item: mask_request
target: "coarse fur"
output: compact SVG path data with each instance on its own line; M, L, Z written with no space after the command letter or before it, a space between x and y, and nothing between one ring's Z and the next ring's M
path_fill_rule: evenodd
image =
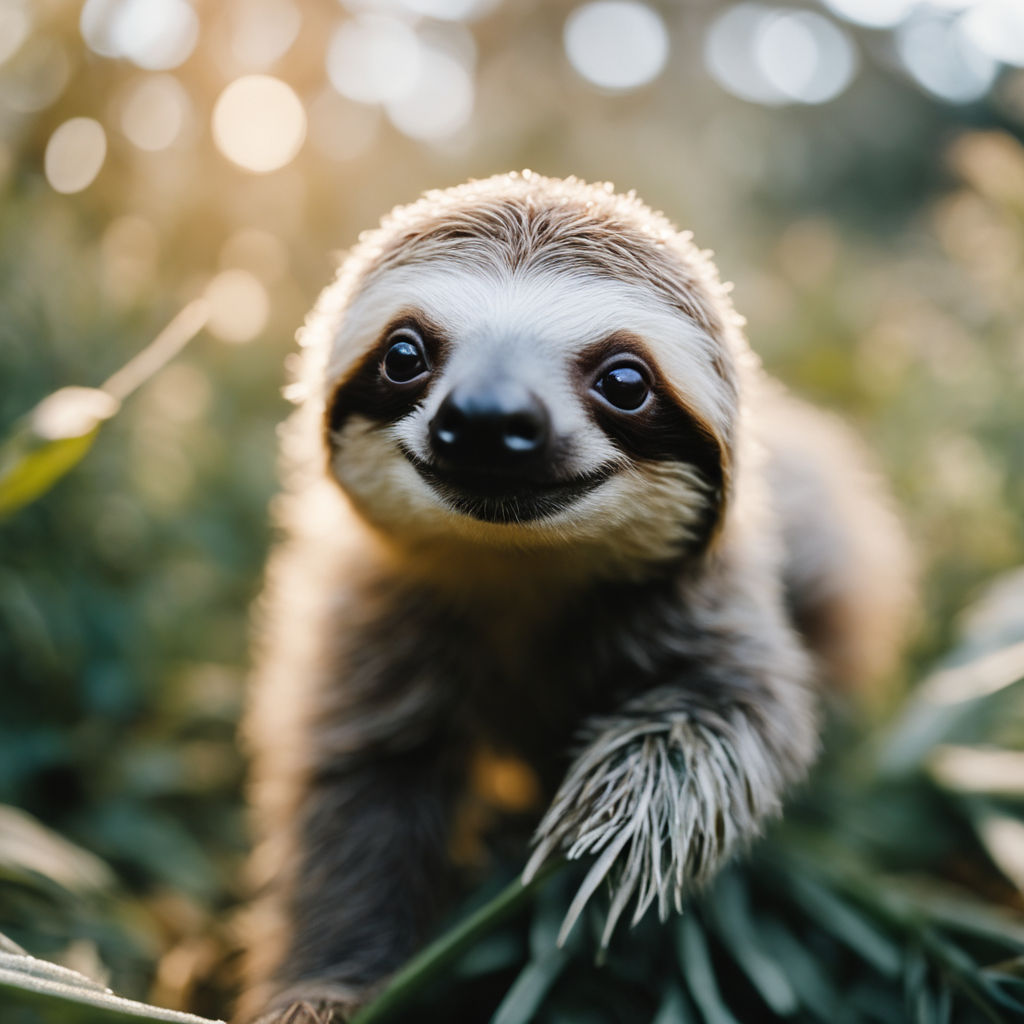
M635 921L654 904L663 917L779 812L786 789L805 775L817 749L816 682L860 684L886 670L897 647L907 602L907 559L899 528L856 443L839 424L787 396L759 367L709 255L630 194L523 172L438 191L394 212L350 253L302 330L303 364L292 394L301 404L282 436L286 489L274 510L285 534L270 561L259 610L258 667L246 728L259 842L251 867L260 895L253 909L240 1020L346 1017L373 995L428 934L448 891L456 837L481 749L528 764L545 799L526 875L557 854L591 860L566 926L604 881L613 892L605 939L630 906ZM525 395L543 412L544 459L519 475L449 472L437 451L437 425L456 390ZM647 388L637 409L617 407L604 392L609 367L634 367ZM407 383L390 380L384 361L396 339L415 339L424 370Z

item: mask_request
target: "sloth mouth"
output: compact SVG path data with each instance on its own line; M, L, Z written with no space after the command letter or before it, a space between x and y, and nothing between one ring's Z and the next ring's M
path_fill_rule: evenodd
M556 515L605 482L615 471L614 465L606 465L588 473L564 479L512 476L483 471L450 470L421 459L401 444L402 454L450 508L461 513L486 522L505 524L524 523Z

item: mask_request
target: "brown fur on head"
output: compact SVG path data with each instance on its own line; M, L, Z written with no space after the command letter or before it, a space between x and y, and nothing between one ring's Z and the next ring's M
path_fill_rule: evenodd
M300 336L308 351L306 395L320 406L331 471L367 522L407 547L562 552L614 575L642 573L648 564L707 547L724 522L737 452L741 383L752 362L731 303L707 254L633 196L616 195L609 186L548 179L524 171L429 194L386 218L379 229L363 236ZM486 500L435 474L437 456L428 437L439 407L455 386L498 377L538 397L551 421L550 457L520 479L485 480ZM638 412L615 409L594 390L598 375L618 362L643 367L651 398ZM389 385L382 364L392 340L410 330L422 344L430 369L414 390ZM540 508L523 511L522 493L550 487L555 497ZM579 482L578 493L557 493L566 482Z

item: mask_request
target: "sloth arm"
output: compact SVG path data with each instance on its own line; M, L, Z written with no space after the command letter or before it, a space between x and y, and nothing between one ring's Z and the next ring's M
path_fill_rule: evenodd
M303 608L294 610L307 634L314 628L323 640L315 657L299 656L284 643L269 651L248 727L255 755L254 794L263 841L253 860L261 892L250 920L245 992L236 1019L294 1023L334 1011L345 1017L372 998L381 983L419 947L434 921L445 891L451 814L464 772L465 745L454 734L457 720L446 697L459 670L447 655L456 645L446 644L423 607L411 607L406 599L367 586L332 604L330 616L303 618Z
M297 1003L352 1012L376 992L378 985L415 952L434 921L446 866L450 784L443 750L425 747L375 761L362 769L351 765L328 771L308 789L301 812L299 830L303 836L298 876L288 895L289 937L275 975L272 1011L286 1011Z
M617 648L634 654L614 667L616 677L638 681L616 706L583 722L568 772L534 836L535 849L524 875L529 879L551 856L590 857L593 862L563 925L562 939L606 877L612 884L612 900L603 941L608 942L617 920L631 903L635 922L655 902L663 919L686 890L709 879L729 855L757 835L765 819L779 812L784 789L804 775L818 749L810 659L785 617L780 589L771 571L741 570L737 556L726 554L695 580L681 582L636 605L622 625Z

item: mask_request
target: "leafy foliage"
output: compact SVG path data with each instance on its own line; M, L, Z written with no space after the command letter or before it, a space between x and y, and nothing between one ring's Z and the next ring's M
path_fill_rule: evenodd
M608 951L600 948L608 902L594 901L560 947L557 936L580 878L575 868L558 863L527 887L517 881L455 923L406 967L354 1024L420 1019L490 1020L495 1024L571 1021L613 1024L694 1020L715 1024L782 1019L811 1022L1011 1022L1024 1012L1024 915L1020 901L1020 838L1024 833L1024 774L1006 777L991 771L994 757L1015 756L990 744L995 732L1024 725L1024 641L1024 573L1009 576L981 602L961 643L921 685L882 736L835 721L822 770L768 838L664 924L649 915L634 929L619 928ZM47 902L65 913L50 925L71 934L72 907L100 891L112 907L113 875L103 864L14 810L0 808L0 914L25 913L30 927L39 928ZM12 1004L47 1021L114 1020L148 1013L59 968L19 958L15 948L0 955L0 987L19 992ZM103 1015L85 1018L65 1006L68 1000L103 1009ZM179 1015L151 1018L185 1022Z
M148 1006L116 996L102 985L74 971L30 957L15 946L5 949L0 941L0 996L4 999L5 1019L13 1024L41 1018L58 1018L67 1024L123 1024L128 1021L149 1020L163 1021L169 1024L210 1024L197 1016Z
M220 1017L231 993L244 836L241 760L235 736L246 668L249 611L266 553L282 375L296 325L331 272L327 253L424 188L522 166L629 186L717 250L756 349L784 382L855 421L879 455L922 556L921 629L904 678L907 691L952 644L958 610L987 580L1024 561L1024 445L1020 444L1024 249L1023 72L1007 72L991 96L971 107L942 107L887 70L881 32L859 32L865 59L854 85L835 104L761 109L724 96L702 70L699 44L718 3L660 5L675 37L672 66L649 88L622 97L597 93L573 76L558 47L565 16L577 1L502 4L459 34L459 53L476 53L478 119L466 143L434 149L400 136L378 112L330 95L328 137L363 122L374 128L361 152L340 162L320 152L324 49L342 12L335 0L309 0L299 42L272 68L308 102L311 143L282 171L248 176L218 154L206 125L227 78L228 20L258 4L197 4L203 32L195 55L172 74L188 99L179 145L167 152L140 152L118 128L125 103L150 77L128 62L85 53L76 3L28 4L29 42L0 68L0 566L0 801L24 813L0 815L0 929L31 952L105 981L125 996ZM1013 666L1024 631L1017 608L977 615L920 693L883 696L871 722L837 722L814 783L775 832L674 922L619 931L604 966L595 965L591 915L560 952L552 947L572 885L571 870L526 893L514 888L489 909L501 872L475 896L473 929L446 936L370 1014L400 1013L410 997L455 1019L552 1020L907 1020L1012 1020L1020 975L1022 713ZM62 440L38 434L32 411L68 387L99 390L215 273L247 270L271 298L267 326L245 349L201 338L109 416ZM108 160L93 186L71 197L51 191L44 176L45 142L62 122L88 112L108 130ZM40 53L71 76L45 107L7 106L10 91L48 86L34 62ZM47 1000L14 1012L8 991L0 997L3 1022L62 1021L61 1004ZM939 698L961 665L981 680L975 697Z

